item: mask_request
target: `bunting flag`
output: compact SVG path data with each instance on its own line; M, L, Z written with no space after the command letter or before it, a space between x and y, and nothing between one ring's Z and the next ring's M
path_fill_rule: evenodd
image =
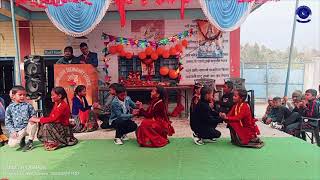
M169 44L167 43L179 41L185 38L189 37L193 35L193 30L192 28L188 30L187 30L170 37L161 39L160 41L149 41L145 39L135 39L131 38L119 37L111 35L104 33L103 32L101 37L103 41L104 39L104 43L106 46L110 43L113 42L117 44L119 44L135 46L142 48L148 47L150 46L156 48L159 46L163 46Z
M89 5L85 2L75 3L67 3L62 6L49 5L45 10L49 18L56 27L61 31L71 36L75 37L79 37L84 36L91 32L100 22L104 16L112 0L89 0L93 4Z
M254 5L254 1L248 0L199 0L202 9L209 22L222 31L232 31L240 27L240 26L245 20L247 18L251 11L252 6Z

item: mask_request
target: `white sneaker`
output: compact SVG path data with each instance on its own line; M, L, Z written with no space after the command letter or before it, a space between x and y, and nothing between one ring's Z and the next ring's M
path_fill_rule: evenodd
M121 140L126 141L130 140L129 139L129 138L125 133L121 138Z
M216 138L211 138L213 139L204 139L204 142L210 143L214 143L218 141L217 140Z
M121 138L115 138L114 141L115 144L118 145L123 145L123 142Z
M200 145L204 145L204 143L202 139L198 137L194 132L193 135L193 139L195 144Z

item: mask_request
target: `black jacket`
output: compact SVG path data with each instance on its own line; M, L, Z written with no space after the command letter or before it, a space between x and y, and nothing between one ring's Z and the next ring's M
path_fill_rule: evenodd
M219 116L218 112L212 110L210 106L209 107L209 102L206 101L201 99L195 107L194 111L191 114L190 119L190 123L191 129L195 132L201 131L201 129L206 128L208 128L212 126L216 126L217 124L222 122Z
M95 67L99 66L98 65L98 58L97 53L91 52L89 52L88 57L86 63L86 64L90 64L94 66ZM79 56L78 59L79 62L83 60L85 60L84 56L83 54Z
M292 113L288 108L284 106L279 106L281 107L273 108L272 109L269 117L271 118L273 122L283 123L282 122L282 121L288 118Z
M221 99L221 101L219 101L216 105L216 109L218 112L222 112L227 114L231 109L234 104L233 99L233 93L227 93L229 94L224 94Z

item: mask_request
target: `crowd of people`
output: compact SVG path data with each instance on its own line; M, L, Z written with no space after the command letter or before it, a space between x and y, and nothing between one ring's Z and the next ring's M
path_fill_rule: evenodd
M309 89L304 92L297 90L292 93L292 101L289 101L287 96L282 98L278 97L268 98L268 105L265 113L262 120L265 124L269 125L273 128L275 128L285 132L289 134L300 138L304 138L304 134L300 133L301 127L308 128L315 128L318 122L314 120L309 120L306 122L302 121L302 118L320 118L320 95L317 96L317 90L313 89Z
M173 135L175 132L168 115L168 103L166 89L160 85L153 88L150 94L151 100L147 109L144 109L143 104L138 101L134 103L127 94L126 88L122 85L117 83L110 84L110 94L103 105L96 103L89 105L86 96L86 87L82 85L76 86L71 104L71 109L68 101L67 94L63 87L55 87L51 93L51 99L54 104L50 114L46 117L38 117L33 107L26 99L26 91L24 87L20 86L14 86L10 92L11 101L4 113L4 106L2 102L1 105L5 121L5 126L9 134L9 139L1 132L1 142L7 142L9 147L18 147L17 150L28 151L34 148L33 141L37 137L39 141L43 143L44 149L50 151L63 147L77 144L78 140L74 137L74 133L90 132L98 129L97 118L103 122L99 125L103 129L115 129L115 134L114 143L121 146L128 138L127 133L135 132L138 144L144 147L163 147L169 143L168 137ZM214 142L222 135L216 128L219 123L226 122L230 131L232 143L239 146L259 148L263 146L263 142L256 136L260 133L255 123L256 119L253 118L249 106L246 102L247 94L247 90L233 90L233 84L230 82L226 82L224 90L225 93L220 101L214 102L213 95L213 89L196 84L194 90L194 96L192 99L190 119L190 125L193 132L193 136L194 142L198 145L202 145L206 142ZM132 118L136 116L141 116L144 118L138 127L136 123Z

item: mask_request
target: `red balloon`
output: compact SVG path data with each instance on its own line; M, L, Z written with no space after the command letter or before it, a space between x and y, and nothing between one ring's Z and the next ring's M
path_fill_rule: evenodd
M142 60L146 58L146 53L145 52L141 52L137 55L140 57L138 58Z
M188 46L188 42L185 38L183 41L182 39L182 46L187 47Z
M120 53L121 58L122 57L125 57L126 55L126 53L123 49Z
M133 55L132 53L128 52L127 52L125 56L127 59L132 59Z
M156 52L160 57L162 55L165 49L162 47L158 47L156 51Z
M169 72L169 68L167 66L164 66L160 67L160 75L164 76L168 75Z
M163 58L169 58L170 56L170 55L169 51L165 50L164 49L163 55L162 53Z
M117 49L116 46L110 46L109 48L109 52L114 55L115 54L117 53Z
M175 54L176 56L177 52L175 48L173 47L171 47L169 51L170 55L174 56Z
M152 55L150 54L154 51L153 50L151 47L147 47L145 50L146 55Z
M156 52L152 52L151 57L152 60L157 60L158 58L158 54Z
M183 48L182 45L178 44L177 45L176 43L175 48L177 52L182 52Z
M116 46L118 54L119 53L121 53L122 52L124 48L123 45L120 44Z
M171 69L169 72L169 77L172 79L176 79L178 76L179 75L176 70Z

